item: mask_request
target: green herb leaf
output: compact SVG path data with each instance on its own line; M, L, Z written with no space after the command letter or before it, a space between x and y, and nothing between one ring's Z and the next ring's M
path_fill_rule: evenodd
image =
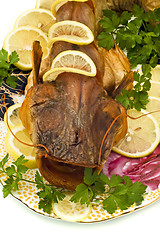
M15 162L14 160L14 165L18 166L17 167L28 162L28 160L26 160L24 155L21 155Z
M13 188L13 187L12 183L8 184L7 184L3 186L3 191L2 189L3 193L3 197L6 198L10 193L11 195L11 192Z
M84 172L84 183L79 184L76 189L75 194L71 197L70 201L75 202L80 202L82 205L85 204L89 205L97 196L100 193L106 193L109 195L103 201L103 207L110 213L114 213L118 207L123 210L129 208L133 203L140 204L143 200L143 196L146 190L146 186L139 182L132 183L129 177L125 176L121 177L116 175L112 175L110 179L102 173L98 174L97 172L92 169L86 168ZM0 162L0 173L5 173L8 177L3 188L3 195L5 199L13 190L16 191L18 190L20 181L29 181L24 179L23 180L23 175L28 169L22 164L26 163L24 156L20 156L10 167L5 167L9 159L8 153ZM39 208L50 215L52 208L52 203L57 202L64 199L65 195L62 191L58 189L51 185L45 184L43 178L37 170L35 176L35 181L31 182L30 180L29 182L36 185L39 190L37 193L40 199L39 202ZM106 191L106 185L108 186Z
M39 202L39 209L43 209L43 211L49 214L50 214L52 209L52 205L51 201L47 198L43 198L45 199L41 199Z
M98 176L97 171L94 171L94 173L92 168L85 168L84 175L84 183L88 185L89 186L91 186L94 182L95 184L96 179L97 181Z
M110 214L114 213L117 209L118 206L121 210L124 210L131 206L134 203L138 204L142 202L144 199L144 197L143 196L146 190L146 186L139 182L132 183L132 182L128 176L123 176L123 178L119 177L121 176L112 175L109 184L110 188L108 192L110 196L103 201L103 206ZM110 187L112 186L114 186L114 187Z
M124 89L122 90L121 94L118 95L116 99L127 109L131 109L134 108L138 110L139 111L142 109L146 109L146 106L149 101L148 98L148 91L149 91L151 87L150 78L151 80L151 75L150 70L151 72L151 68L148 64L144 64L143 66L142 64L142 70L143 74L141 76L139 73L135 72L133 74L135 83L134 88L130 91L128 91Z
M15 68L12 64L14 64L18 62L19 60L18 54L14 51L9 55L7 51L2 48L2 50L0 52L0 87L6 77L6 83L10 86L14 88L16 87L17 81L18 80L17 77L13 76L12 74Z
M16 51L13 51L9 57L10 63L11 64L17 63L19 61L19 57Z
M112 214L117 210L117 205L115 199L113 195L111 195L103 201L103 208L108 211L111 215Z
M138 5L134 5L133 8L133 14L135 17L139 17L137 18L143 19L144 9L139 7Z
M16 173L16 170L14 165L13 165L10 167L6 168L6 172L9 177Z
M10 75L8 76L7 77L6 82L10 87L15 88L16 88L17 84L18 78L12 75L13 76Z
M36 194L38 195L40 199L39 204L39 208L42 209L43 209L43 211L48 213L49 214L51 213L52 207L52 203L54 202L58 202L58 200L63 200L65 196L62 192L58 191L55 187L48 185L44 183L43 178L39 173L40 172L36 171L35 178L35 182L38 189L42 189Z
M8 160L9 154L5 154L7 155L1 160L3 161L0 161L0 169L1 167L3 171L4 169L5 164L9 161Z
M151 67L154 68L156 67L160 58L160 8L152 11L145 12L143 8L141 8L137 5L134 5L132 12L125 11L118 17L117 13L111 10L104 10L104 18L100 22L102 30L98 37L99 42L99 46L107 49L108 50L114 46L114 41L119 45L121 49L125 49L127 52L127 56L129 59L132 68L136 68L139 64L147 66L144 74L144 71L142 76L138 76L138 82L136 79L136 73L134 74L135 80L137 82L136 86L132 90L127 93L127 91L122 91L122 93L117 97L117 101L124 105L127 109L135 108L139 111L146 108L146 104L148 103L148 92L150 88L151 72Z
M111 176L109 184L109 187L112 188L118 185L123 182L123 181L122 177L118 176L114 174L112 175Z
M98 44L100 47L107 48L107 50L112 49L110 48L114 47L114 39L112 35L110 34L104 33L102 32L98 37L99 41Z
M143 201L144 197L143 196L146 190L146 186L140 182L136 181L138 182L132 183L129 177L127 176L123 176L126 186L128 187L127 196L129 204L132 205L134 203L139 204Z
M5 49L2 48L1 52L0 50L0 63L3 62L7 62L8 60L8 53Z
M43 187L44 185L43 178L38 171L36 171L35 176L35 181L38 189L44 188Z
M82 184L81 184L77 186L76 189L76 193L71 197L70 201L74 202L76 203L80 201L81 204L84 205L82 204L87 204L87 206L90 202L90 198L89 193L90 193L89 189L86 185Z
M113 23L109 18L106 17L102 20L100 20L100 24L103 25L103 29L104 28L106 33L109 33L113 31L115 27Z
M11 166L7 167L5 167L5 166L9 160L9 155L7 154L2 160L0 163L0 172L2 172L6 174L8 178L7 179L5 182L5 185L3 187L3 196L6 197L13 191L11 190L17 191L18 189L18 185L20 180L21 181L22 179L22 174L24 174L28 169L27 167L22 164L27 163L25 162L29 161L24 159L24 156L20 156Z

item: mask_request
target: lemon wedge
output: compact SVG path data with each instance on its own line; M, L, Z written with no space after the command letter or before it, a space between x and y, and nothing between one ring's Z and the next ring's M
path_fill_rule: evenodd
M65 198L61 201L58 201L58 203L53 203L53 210L54 212L60 219L72 222L79 222L84 220L87 218L91 211L91 205L87 206L86 204L83 205L82 206L80 202L75 203L68 200L72 199L71 198L73 194L67 194Z
M150 97L151 96L154 97L158 97L159 99L160 95L160 82L156 81L150 81L151 85L151 87L148 93Z
M79 51L70 50L62 52L60 54L56 56L52 63L51 70L50 70L44 74L43 79L45 81L55 81L58 75L64 72L71 72L80 74L88 76L95 76L96 74L96 67L94 63L90 57L89 57L84 53Z
M16 103L18 104L15 104L11 106L7 109L7 113L4 114L4 121L7 127L7 121L8 119L8 123L10 127L11 128L12 128L16 126L22 125L22 123L19 117L19 110L21 106L21 103Z
M32 47L33 43L35 40L39 41L42 47L43 54L43 58L45 58L48 56L49 52L48 43L48 39L45 33L39 29L35 27L28 26L24 26L15 29L9 33L6 37L4 41L3 47L7 50L10 55L12 53L10 52L16 51L18 54L20 59L18 63L15 64L18 68L25 71L27 70L31 70L32 68Z
M52 3L51 7L51 11L54 17L56 17L56 13L60 7L69 1L82 2L86 2L89 0L54 0Z
M75 44L81 45L85 45L89 44L94 41L94 37L92 31L85 25L81 23L75 21L71 21L67 20L69 21L63 21L55 23L49 30L48 36L49 38L49 46L50 48L52 44L57 41L64 41L69 42Z
M33 9L29 10L20 15L15 22L14 28L17 28L23 26L32 26L36 27L40 29L44 32L48 34L49 28L54 24L56 20L53 16L51 12L45 9Z
M153 152L159 143L160 137L159 125L158 124L154 117L150 114L135 120L128 118L128 131L125 137L119 141L117 145L113 147L113 151L114 151L122 155L133 158L142 157L146 156ZM137 110L133 109L132 110L128 110L128 115L135 118L147 113L148 112L144 111L138 112Z
M8 153L15 159L16 159L22 155L24 155L27 160L29 160L25 165L29 168L35 168L37 167L35 157L35 151L34 147L31 147L23 144L18 141L8 129L5 140L5 148ZM23 125L19 125L12 128L12 131L17 138L22 141L28 144L33 144L29 136L29 135Z

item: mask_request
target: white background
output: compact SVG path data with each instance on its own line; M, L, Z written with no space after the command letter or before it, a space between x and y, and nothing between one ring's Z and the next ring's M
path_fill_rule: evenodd
M59 220L49 218L38 214L27 208L27 207L11 196L3 200L2 189L0 185L0 239L8 239L12 238L17 240L22 239L61 239L98 239L102 238L107 239L133 239L137 240L142 239L159 239L160 231L159 232L160 224L160 201L157 202L145 208L119 218L109 221L100 223L88 224L84 224L70 223ZM5 35L12 30L15 20L20 14L29 9L34 8L36 0L1 0L0 21L0 49L1 49ZM5 238L1 237L5 235Z

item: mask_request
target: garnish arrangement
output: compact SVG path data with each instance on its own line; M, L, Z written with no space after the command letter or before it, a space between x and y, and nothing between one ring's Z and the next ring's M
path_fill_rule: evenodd
M108 194L109 196L103 202L103 207L111 214L115 212L118 206L121 210L125 210L133 204L136 203L140 204L144 200L143 196L147 187L140 182L135 182L134 185L127 175L123 177L112 175L110 179L102 173L99 176L96 171L93 174L92 169L86 169L84 175L84 184L77 185L76 192L69 200L76 203L80 201L81 205L85 204L89 205L98 194ZM62 190L58 190L53 186L44 183L43 177L36 170L35 176L35 180L36 181L32 182L23 178L23 174L29 169L23 164L27 162L24 156L20 156L10 167L6 167L8 160L8 155L6 155L0 163L0 173L5 173L8 177L3 188L3 194L4 198L8 196L13 190L16 191L19 189L18 184L20 181L24 181L29 182L36 185L37 189L40 189L37 193L40 199L39 204L39 208L50 215L52 208L53 201L57 204L58 200L62 200L66 197ZM106 183L108 187L106 188Z
M160 180L155 174L155 164L159 170L159 150L160 135L159 106L160 99L155 90L154 84L159 84L160 78L155 78L157 82L152 83L152 73L157 66L160 56L160 9L146 12L139 6L135 5L132 12L124 11L119 16L115 11L109 10L103 10L104 16L99 22L102 28L98 38L98 43L99 47L107 49L108 52L117 44L126 54L133 70L140 65L141 69L133 72L134 86L132 89L122 89L121 93L116 97L117 102L121 103L127 110L128 117L128 132L112 149L107 162L103 165L102 173L92 168L84 167L84 173L83 180L77 186L74 191L61 187L57 187L45 179L38 170L32 145L34 146L26 129L23 125L19 116L19 111L22 104L16 104L10 107L4 117L5 129L2 125L3 134L6 135L4 144L5 148L4 153L9 152L0 159L0 175L3 186L3 195L5 199L10 193L30 206L27 201L23 200L23 196L17 197L21 193L23 184L28 184L34 199L36 199L33 209L42 213L69 221L87 221L92 220L91 215L94 215L94 211L98 212L98 216L103 213L105 217L99 217L102 221L122 214L126 212L132 211L140 206L145 206L145 201L152 202L147 196L157 190L156 200L160 197L158 187ZM4 81L13 88L16 88L17 78L12 72L16 69L20 69L24 71L32 70L32 64L35 77L34 81L40 81L36 78L34 56L31 57L32 52L31 43L39 37L42 48L41 58L44 59L49 56L49 48L60 41L69 44L74 44L74 46L85 45L92 43L94 39L94 34L86 25L75 21L64 21L55 23L57 7L63 1L59 0L55 0L51 6L41 4L41 0L37 0L36 9L23 14L16 21L14 30L8 34L4 41L4 47L0 52L0 86ZM48 84L63 74L67 73L71 75L75 73L87 77L96 77L97 71L97 66L90 56L85 53L78 51L76 47L75 50L69 50L59 53L52 62L51 67L43 76L41 81ZM11 51L13 45L17 45L17 36L20 40L18 50ZM74 145L81 144L77 131ZM148 175L152 175L155 180L154 184L151 184ZM145 180L140 179L138 174L145 174ZM27 46L22 46L27 34ZM86 0L80 0L72 2L86 2ZM158 112L155 114L150 114L151 110ZM101 155L104 151L100 151L99 158L101 161ZM4 99L1 99L2 104L5 104ZM117 120L122 114L122 113L117 116ZM101 142L105 143L105 137ZM94 221L99 220L97 216ZM26 145L22 145L25 140ZM102 150L103 144L100 145ZM68 4L72 4L70 0ZM141 143L139 139L143 139Z
M144 12L144 9L140 8L139 6L135 5L132 12L125 11L118 17L115 11L108 10L104 10L104 18L100 21L103 31L98 35L99 42L99 46L106 48L109 50L114 46L114 40L119 45L121 49L125 50L128 58L131 64L131 68L137 67L138 65L142 65L142 76L138 73L134 72L135 87L131 91L123 90L121 94L116 98L120 102L128 109L136 108L139 111L146 108L146 104L148 103L148 92L151 86L150 82L151 78L151 69L156 67L160 58L160 9L156 9L153 11Z

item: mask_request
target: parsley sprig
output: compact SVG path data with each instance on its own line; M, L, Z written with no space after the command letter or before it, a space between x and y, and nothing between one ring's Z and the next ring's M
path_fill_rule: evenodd
M84 184L77 185L76 192L69 201L77 202L80 201L82 205L84 203L88 204L94 200L98 195L99 194L107 194L108 196L103 200L102 205L103 203L103 208L109 212L110 214L114 213L117 209L118 206L121 210L125 210L129 207L134 204L134 203L139 204L143 201L144 197L143 196L146 190L146 186L140 182L136 181L138 182L132 183L132 182L128 176L125 176L121 177L113 174L110 179L102 173L101 172L98 176L97 171L93 171L92 169L86 168L84 174ZM109 187L104 187L107 185Z
M134 79L136 83L132 91L122 90L122 94L116 99L121 103L128 109L132 108L136 108L137 110L146 109L146 105L148 102L148 91L150 90L151 68L156 67L160 58L160 8L152 11L145 12L143 9L136 5L134 5L132 12L124 11L119 17L116 12L111 10L104 10L104 17L100 21L100 25L102 26L102 30L98 37L100 47L106 48L110 51L110 48L114 47L114 41L118 44L122 50L126 50L128 58L131 64L132 69L138 65L142 65L143 74L142 76L138 73L134 73Z
M3 197L5 198L14 191L20 190L19 189L19 183L22 181L29 182L27 183L35 184L38 190L37 195L38 195L40 200L39 203L39 208L44 210L43 211L49 214L51 213L52 206L52 202L58 202L58 200L62 200L65 196L60 190L58 191L55 187L51 186L53 185L45 184L42 177L39 173L40 172L36 171L35 176L35 181L31 181L24 178L23 179L23 174L27 173L28 168L24 165L27 161L28 162L23 155L21 156L8 167L6 167L8 163L9 159L9 155L7 154L0 162L0 174L4 172L7 176L7 179L4 184L3 187Z
M122 89L122 92L117 96L116 100L120 102L127 110L135 108L136 109L139 111L142 109L146 109L146 106L149 101L148 99L149 99L148 91L150 90L151 86L150 80L151 78L151 68L149 64L143 64L142 67L142 73L144 74L140 75L139 73L135 72L133 73L135 84L133 89L129 91L125 89Z
M97 198L99 194L106 194L107 197L102 201L103 208L107 210L110 214L114 213L118 207L122 210L124 210L131 206L133 203L139 204L143 201L145 192L147 187L140 182L133 183L128 176L119 177L121 176L112 175L110 179L102 173L98 175L97 171L93 171L93 169L85 168L84 175L84 183L79 184L76 189L74 194L69 201L76 202L80 201L81 205L85 204L89 205L91 202ZM23 178L23 174L27 172L28 168L24 165L27 161L24 156L21 156L8 167L9 155L7 154L0 162L0 174L5 173L8 179L4 182L3 189L3 196L6 197L14 191L18 191L20 181L28 182L36 185L37 189L37 194L39 197L39 208L50 215L52 208L52 202L58 202L58 200L64 200L65 194L62 189L58 189L52 185L44 183L43 177L36 170L35 177L35 181L31 181Z
M114 213L117 209L118 206L121 210L126 210L126 209L134 204L139 205L144 199L144 194L146 190L146 186L142 184L143 183L137 181L134 183L132 183L132 182L128 176L124 176L122 177L114 175L111 176L110 181L107 176L103 175L102 174L101 179L109 186L109 190L107 193L110 195L104 200L103 201L103 206L110 214Z
M38 195L40 199L39 204L39 208L42 209L43 209L43 211L49 214L51 213L52 207L52 203L55 202L56 202L57 204L58 200L63 200L65 196L65 194L63 194L62 190L57 190L54 186L50 185L44 183L43 178L39 173L37 170L35 176L35 181L37 188L37 189L41 190L36 194Z
M14 51L9 55L7 51L6 50L2 48L0 51L0 85L1 87L4 80L5 79L6 79L6 83L10 86L14 88L16 87L17 80L18 80L16 76L12 75L13 72L16 68L12 65L19 61L19 59L18 55L16 51Z
M12 191L13 190L17 191L19 188L19 182L23 180L22 176L28 169L27 167L23 165L23 164L27 162L27 161L24 156L20 156L10 167L6 167L5 169L5 166L8 161L8 159L9 155L7 154L2 160L0 163L0 173L4 173L7 174L8 177L6 181L5 180L5 185L3 187L3 194L4 198L8 196Z
M160 54L160 8L153 11L144 12L144 9L134 4L133 12L124 11L119 17L116 12L111 10L104 10L104 18L100 21L101 27L102 25L103 30L98 37L99 41L99 46L109 49L114 47L114 40L119 45L121 49L127 49L127 54L133 68L139 64L143 64L148 63L153 67L157 65Z

